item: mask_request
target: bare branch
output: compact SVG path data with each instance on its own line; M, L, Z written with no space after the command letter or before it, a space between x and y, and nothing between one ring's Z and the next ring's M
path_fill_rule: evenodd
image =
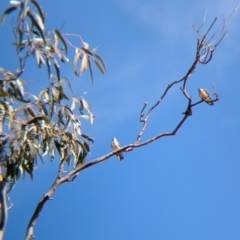
M7 221L8 214L8 210L6 198L6 182L3 180L2 175L1 173L0 176L0 240L4 239L3 238L4 233Z
M141 122L145 121L143 120L144 114L143 112L147 105L147 102L144 102L143 105L144 105L140 113L140 122Z
M217 32L210 38L211 40L216 37L215 44L212 48L210 42L205 40L212 29L217 19L215 18L203 36L200 32L201 27L205 24L206 12L204 18L202 25L198 29L193 25L195 30L201 38L197 40L197 42L195 58L187 72L183 77L168 84L163 92L153 105L144 113L147 107L147 102L143 103L143 106L140 112L139 120L142 124L139 132L136 138L136 142L126 145L117 150L108 153L102 156L85 163L77 165L74 169L63 176L63 161L61 162L57 176L52 185L47 192L39 202L36 208L32 217L29 222L27 230L26 239L33 239L33 232L36 221L44 206L58 186L66 182L73 181L81 171L92 166L104 161L108 159L117 153L123 151L127 152L139 147L147 145L163 137L173 136L176 135L179 130L186 121L188 117L192 115L192 108L197 105L203 102L203 99L197 102L192 104L192 99L186 88L187 86L188 80L196 68L198 63L207 64L212 60L213 53L218 45L222 40L226 33L223 26L223 30ZM146 129L150 115L155 109L162 101L165 97L170 89L177 84L181 84L180 90L181 90L183 95L187 100L186 107L180 120L173 129L172 131L168 132L163 132L155 134L153 137L146 139L148 140L141 141L142 136ZM219 96L216 92L215 86L214 86L216 98L211 101L213 102L219 100ZM61 34L64 35L75 36L79 37L81 42L83 43L82 39L79 35L71 34ZM67 39L66 41L71 44Z
M52 185L47 192L42 198L37 205L33 214L28 224L25 240L30 240L34 238L34 229L37 219L39 216L45 204L48 200L53 200L50 198L59 185L62 172L63 172L63 163L59 164L59 167L57 175Z

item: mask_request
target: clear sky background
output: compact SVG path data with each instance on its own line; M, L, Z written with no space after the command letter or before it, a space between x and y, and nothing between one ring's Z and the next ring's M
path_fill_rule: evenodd
M163 138L149 145L125 154L124 161L119 162L115 156L104 162L82 171L74 182L62 185L53 195L54 200L47 203L36 224L35 233L37 239L58 240L70 239L75 240L134 240L209 240L240 240L240 99L240 12L237 11L227 26L228 33L214 54L213 61L206 65L199 65L189 81L188 89L194 101L199 101L197 87L203 87L213 92L212 85L215 84L221 99L212 107L204 103L193 108L193 114L174 137ZM66 20L62 33L77 33L93 47L99 45L98 52L103 58L107 67L107 73L103 76L94 68L94 84L92 88L88 72L78 79L73 75L71 64L63 70L62 75L69 77L72 81L76 93L80 95L87 91L86 99L90 103L95 116L95 121L93 127L87 122L82 123L83 132L93 137L96 141L87 160L91 160L110 151L111 138L116 137L122 145L134 142L140 128L139 115L143 102L154 103L163 92L168 83L183 76L187 71L195 56L197 36L189 22L199 26L207 9L207 24L210 24L215 16L219 17L217 27L220 28L223 21L223 15L228 16L239 2L234 0L191 1L123 0L80 1L76 0L43 0L39 2L47 14L46 26L50 28L60 28ZM14 205L9 212L9 219L5 239L23 239L26 227L36 204L49 187L56 175L58 159L51 163L46 159L44 167L40 162L33 181L26 177L25 181L20 180L10 194L11 201ZM143 140L163 131L171 131L181 118L187 104L177 85L167 96L150 118ZM0 28L1 48L0 65L13 70L16 60L11 49L12 36L9 30L12 20L12 14ZM24 75L33 91L37 91L36 82L42 87L48 86L45 68L41 71L35 69L33 60ZM0 5L1 11L8 6L9 1L1 0Z

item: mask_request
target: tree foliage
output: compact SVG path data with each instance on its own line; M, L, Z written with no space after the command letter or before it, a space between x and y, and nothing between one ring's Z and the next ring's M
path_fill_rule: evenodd
M67 56L68 52L68 46L75 51L75 55L72 60L73 69L76 76L80 76L84 71L88 69L93 83L92 63L94 63L101 73L105 73L106 69L102 58L96 54L97 48L90 49L88 43L84 42L80 35L74 35L80 39L80 45L75 47L59 29L46 29L45 24L45 15L37 1L34 0L26 1L10 1L11 6L4 11L0 19L2 24L6 17L10 17L13 13L16 19L13 28L13 32L15 39L14 45L19 63L19 67L13 71L11 71L3 66L0 67L0 116L1 180L4 185L7 194L12 187L21 176L24 177L27 173L32 179L34 170L38 164L36 159L40 159L43 164L43 157L48 155L51 162L57 155L60 160L60 165L67 163L73 169L84 163L89 152L91 146L94 142L92 138L87 135L82 133L81 123L81 119L87 119L92 125L94 120L94 115L89 104L83 96L79 97L75 95L72 89L70 81L66 78L61 76L61 64L70 62ZM26 82L21 76L27 66L27 61L30 57L34 57L38 67L44 66L50 81L48 86L35 95L28 91ZM72 96L68 95L65 91L66 87L70 89Z
M45 30L45 15L36 1L11 1L12 6L5 10L1 18L1 22L15 10L17 14L14 29L15 42L13 44L16 49L19 60L19 68L14 71L10 71L1 67L0 96L4 100L0 101L1 116L0 120L2 136L1 137L2 157L3 179L10 183L14 184L18 178L26 173L33 177L33 171L37 163L37 157L43 162L42 157L48 154L53 161L56 151L58 154L61 162L67 162L69 165L72 159L73 163L73 168L80 164L84 163L90 147L93 142L92 138L82 133L80 118L86 119L93 123L94 116L88 103L83 97L69 96L64 92L67 85L74 95L72 90L70 81L66 78L61 77L60 64L70 62L67 57L68 49L68 42L71 46L71 42L64 37L58 29L49 30ZM25 80L20 77L23 72L27 61L30 56L35 57L38 68L44 65L47 71L47 75L50 80L49 86L42 90L36 95L26 91ZM80 36L82 46L74 47L76 52L72 62L75 75L80 76L88 67L93 82L92 69L92 63L93 61L103 74L106 69L103 61L101 57L95 53L96 49L90 50L88 44L82 41ZM6 134L2 128L5 122L8 129ZM80 61L80 67L76 66Z

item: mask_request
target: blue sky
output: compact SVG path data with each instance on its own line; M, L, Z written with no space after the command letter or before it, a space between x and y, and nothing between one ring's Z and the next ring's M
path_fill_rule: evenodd
M212 107L204 103L193 108L193 114L174 137L163 138L152 144L125 154L125 160L120 162L115 157L83 171L73 183L63 185L53 194L54 201L49 201L37 222L35 232L37 239L106 240L133 240L193 240L211 239L223 240L227 239L240 240L240 196L239 192L240 180L240 113L239 109L240 95L240 30L239 26L240 16L239 10L234 15L227 26L228 33L214 54L213 61L206 65L199 65L189 81L188 89L194 101L198 101L197 87L203 87L213 92L212 85L215 84L220 95L220 100ZM80 95L88 91L86 97L96 117L93 127L87 122L82 122L83 132L93 137L95 141L88 159L89 161L110 151L111 138L116 136L122 145L134 142L140 128L139 115L143 102L154 103L162 93L168 83L183 76L189 68L195 56L197 34L188 23L201 24L205 12L208 7L207 21L209 25L215 16L219 17L216 30L221 27L223 15L228 16L239 2L234 0L192 1L121 0L83 1L72 0L67 1L41 0L40 3L47 15L46 25L50 28L60 28L66 19L62 32L80 34L84 40L92 46L99 46L98 52L103 58L107 67L107 74L101 75L95 68L94 75L94 87L91 86L88 71L77 79L72 72L72 66L64 67L62 74L72 80L75 92ZM37 202L50 186L56 174L58 158L52 164L46 160L44 167L40 164L35 172L33 181L27 178L18 182L9 196L13 205L9 212L9 219L5 239L22 239L29 219ZM169 94L151 116L143 140L159 132L172 130L181 118L181 113L185 110L186 102L177 86ZM12 38L8 29L11 24L11 16L0 29L1 43L1 52L0 65L11 69L14 62L10 43ZM39 80L42 87L47 86L46 71L37 71L31 65L24 75L29 81L29 85L36 92L35 81ZM9 1L1 0L0 5L1 10L7 7Z

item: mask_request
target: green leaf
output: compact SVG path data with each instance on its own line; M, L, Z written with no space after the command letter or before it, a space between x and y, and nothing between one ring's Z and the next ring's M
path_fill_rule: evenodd
M72 111L75 109L75 104L76 106L75 101L76 101L75 98L72 98L72 102L71 107L70 107Z
M61 98L63 98L69 100L69 98L66 94L62 92L61 94Z
M78 71L77 73L76 67L78 60L81 54L80 52L77 52L74 57L73 62L73 70L76 76L78 76Z
M40 92L38 95L38 99L40 99L46 94L48 95L48 93L49 89L47 88L41 91ZM48 98L49 100L49 97ZM38 101L39 101L40 100L38 100Z
M15 5L15 6L23 4L22 3L22 2L14 0L11 0L10 3L11 5Z
M63 116L61 108L60 110L59 108L58 113L57 125L60 126L60 124L64 125Z
M89 56L93 56L93 53L87 49L85 48L81 48L81 51L82 49L85 53L91 55Z
M69 111L70 115L73 115L73 113L71 109L67 106L64 106L65 109ZM66 112L67 112L67 111L66 110Z
M72 134L69 132L64 132L61 137L61 142L66 143L72 140Z
M22 96L25 94L24 89L22 82L22 80L18 78L17 77L16 82L18 86L18 88Z
M86 115L84 114L80 116L82 118L88 120L90 119L89 115Z
M79 146L75 141L71 141L71 147L72 153L74 156L74 167L76 166L78 158L79 158L80 150L81 152L81 147L79 147Z
M67 128L69 123L71 119L70 115L66 113L66 112L65 110L65 115L67 120L65 124L63 122L64 127L60 130L63 131Z
M79 158L76 164L76 166L80 165L81 163L81 165L85 163L86 161L87 152L81 152L79 156Z
M30 149L30 154L33 159L35 157L37 152L36 149L30 140L27 140L27 143Z
M33 33L38 36L41 37L40 33L37 31L33 29L31 29L32 33Z
M81 142L77 140L76 141L82 148L84 152L88 152L88 151L85 145L84 146L84 142Z
M38 14L34 13L35 19L36 20L38 24L42 31L43 29L44 31L45 26L44 28L44 24L41 18Z
M83 99L81 100L84 108L86 109L89 114L90 118L90 123L93 124L94 116L92 111L91 110L90 106L85 99L81 98Z
M60 67L56 59L54 57L54 66L55 68L58 81L60 80Z
M16 6L12 6L8 8L3 12L1 17L0 18L0 23L2 24L3 23L6 16L7 15L11 13L12 12L18 8Z
M106 72L106 68L103 60L99 55L95 54L94 53L94 57L98 59L101 63L103 67L104 71L104 74Z
M66 42L62 36L59 30L58 29L54 29L54 32L61 41L63 43L65 52L67 55L67 46Z
M49 151L49 144L48 140L50 139L45 139L47 138L43 139L42 146L43 152L42 156L44 157Z
M41 101L39 99L38 104L38 108L42 111L42 115L43 114L46 116L48 116L47 108L46 108L45 104Z
M53 98L54 102L59 103L61 94L61 90L62 90L60 87L54 86L52 88L51 96L53 96Z
M91 112L91 110L90 106L84 98L82 98L83 107L89 112Z
M29 100L25 100L22 95L21 90L21 85L20 87L20 88L19 88L17 83L12 81L13 82L10 82L11 89L10 87L8 90L11 90L12 87L13 94L13 95L17 100L22 102L27 103L32 102ZM9 91L10 94L11 91Z
M29 106L28 108L24 109L25 114L28 119L29 114L31 117L31 118L35 118L36 117L33 111Z
M48 121L46 120L48 120L47 117L43 116L38 116L34 118L29 121L25 124L24 123L24 127L26 125L28 125L33 123L40 126L39 122L37 121L42 120Z
M72 88L71 84L68 78L64 77L61 78L65 79L68 83L68 85L72 93L75 95Z
M35 19L30 11L31 10L27 10L27 14L31 21L33 26L35 26L39 32L45 44L46 44L46 41L43 33L41 28L38 23Z
M90 142L94 143L94 140L88 136L84 134L81 135L81 136L89 141L92 141Z
M92 72L91 63L88 57L87 62L88 60L88 65L91 79L92 86L93 84L93 76Z
M77 76L80 76L83 72L84 71L87 69L88 61L88 55L86 54L84 54L82 60L80 68L78 72Z
M49 104L48 118L49 123L50 122L53 114L53 110L54 106L53 96L51 94Z
M3 129L2 129L5 118L6 112L6 107L4 102L0 101L0 131L1 133Z
M76 118L76 119L71 122L73 122L74 130L77 134L81 135L80 121Z
M84 108L82 100L79 100L79 112L83 115L84 114L83 110Z
M90 152L90 149L89 145L85 142L84 141L84 145L87 150L87 152Z
M51 73L49 60L47 56L46 58L46 63L48 75L49 79L51 74Z
M32 0L31 1L32 3L37 9L43 23L44 23L45 19L44 15L38 3L36 2L38 1Z
M25 172L27 172L30 176L32 180L33 178L32 172L33 170L33 163L27 160L27 162L25 159L24 163L21 164L23 165L21 165L24 171Z
M62 145L56 140L54 140L54 143L57 150L60 156L61 156L61 151Z
M35 51L36 55L36 58L38 67L40 68L42 63L42 60L40 52L37 50Z
M51 155L51 161L54 159L55 155L54 148L52 148Z
M104 71L100 65L95 59L94 61L95 65L96 65L102 74L104 74Z

